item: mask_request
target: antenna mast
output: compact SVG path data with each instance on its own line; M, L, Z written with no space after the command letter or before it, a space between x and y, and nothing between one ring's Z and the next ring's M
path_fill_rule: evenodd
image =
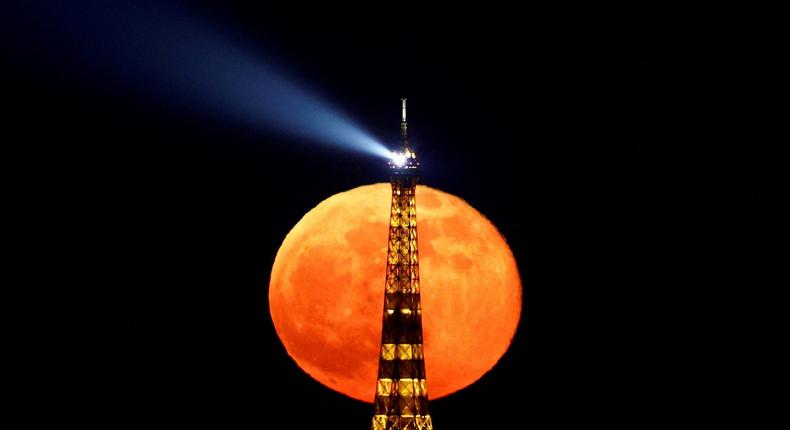
M406 105L407 99L402 97L402 112L401 131L401 135L403 146L403 150L406 151L411 152L411 150L408 139L408 130L406 112Z

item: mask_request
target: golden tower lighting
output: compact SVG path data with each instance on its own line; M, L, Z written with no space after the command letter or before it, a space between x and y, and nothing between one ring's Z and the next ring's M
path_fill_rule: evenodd
M419 162L409 144L406 116L406 99L402 99L402 117L401 126L402 150L392 154L392 159L389 163L390 179L392 190L380 356L374 403L374 413L371 428L375 430L432 430L432 421L429 413L423 345L417 234L417 222L415 192L417 183Z

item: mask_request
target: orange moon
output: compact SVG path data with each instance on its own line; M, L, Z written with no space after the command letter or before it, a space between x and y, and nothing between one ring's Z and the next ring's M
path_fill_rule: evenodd
M376 385L382 320L391 187L387 182L360 187L331 196L309 211L288 233L275 258L269 288L270 313L277 332L287 352L305 372L329 388L364 402L372 402ZM425 363L429 397L434 399L448 395L475 382L494 366L510 345L520 319L522 291L516 262L505 240L490 221L460 198L426 186L418 186L416 193Z

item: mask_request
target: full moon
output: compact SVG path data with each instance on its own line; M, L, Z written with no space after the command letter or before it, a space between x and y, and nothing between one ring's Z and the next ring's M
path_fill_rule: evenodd
M327 387L364 402L372 402L376 385L382 322L391 187L387 182L360 187L331 196L309 211L288 233L275 258L269 288L269 307L274 326L287 352L305 372ZM418 186L416 192L425 362L429 397L435 399L455 392L475 382L493 367L509 347L520 317L522 290L516 262L504 238L490 221L460 198L426 186Z

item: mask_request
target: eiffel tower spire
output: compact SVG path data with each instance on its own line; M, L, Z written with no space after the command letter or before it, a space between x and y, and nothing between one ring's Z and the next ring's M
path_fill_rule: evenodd
M419 165L415 154L408 143L406 116L406 99L402 99L402 111L401 132L403 147L401 152L395 152L390 163L390 177L392 190L381 344L378 375L374 403L374 415L371 426L372 430L432 430L432 423L428 408L428 398L423 348L419 268L417 242L417 224L415 192L418 179L417 169Z

